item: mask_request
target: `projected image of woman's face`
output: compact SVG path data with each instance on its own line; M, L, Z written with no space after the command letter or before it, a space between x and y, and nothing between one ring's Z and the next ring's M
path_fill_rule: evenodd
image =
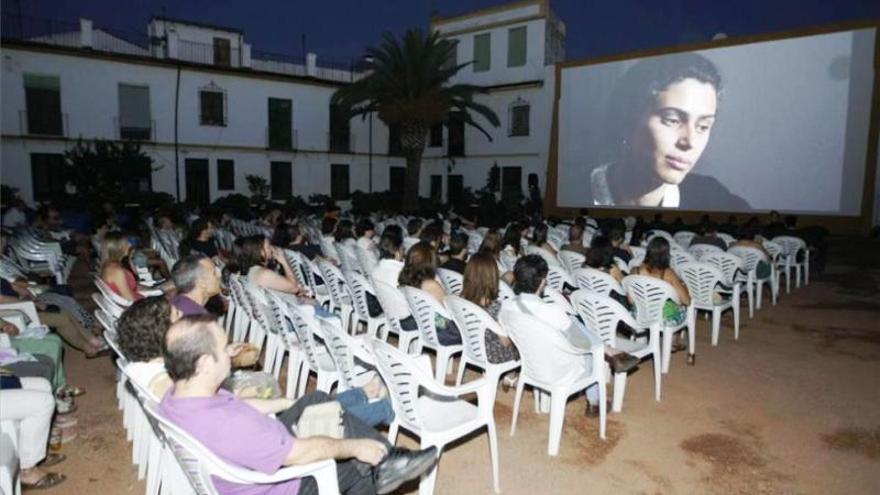
M684 79L670 85L656 96L654 105L645 118L633 137L633 151L663 183L676 185L681 183L700 158L708 142L715 119L717 100L717 90L710 84L701 82L695 79Z

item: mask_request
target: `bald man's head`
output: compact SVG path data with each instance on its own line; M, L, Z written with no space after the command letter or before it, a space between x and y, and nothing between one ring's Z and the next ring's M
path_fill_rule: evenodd
M172 381L188 380L197 374L199 361L204 355L217 361L225 356L224 346L225 336L215 317L211 315L194 315L182 318L173 324L166 333L163 348L166 369Z

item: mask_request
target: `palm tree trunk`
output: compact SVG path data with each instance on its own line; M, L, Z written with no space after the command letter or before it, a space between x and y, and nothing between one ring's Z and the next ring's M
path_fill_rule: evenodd
M418 148L406 149L406 167L405 188L403 202L403 211L409 213L416 213L419 209L419 196L420 174L421 159L423 154L424 148Z

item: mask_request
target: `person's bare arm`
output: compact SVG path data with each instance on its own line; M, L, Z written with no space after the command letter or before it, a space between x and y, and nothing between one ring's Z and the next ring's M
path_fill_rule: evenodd
M247 398L243 398L242 401L254 408L263 414L276 414L290 408L293 405L294 401L286 398L270 399Z
M437 281L430 279L423 282L421 288L425 291L432 295L436 300L442 303L445 301L446 293Z
M668 270L665 275L665 280L671 284L675 289L679 297L680 301L683 305L690 305L690 299L689 292L686 286L672 270Z
M255 280L256 284L262 287L279 291L291 294L297 294L301 291L299 285L295 282L286 277L283 277L268 269L264 268L260 268L255 275Z
M307 464L328 459L345 459L354 458L360 461L374 466L380 463L387 453L387 447L376 440L366 439L346 439L338 440L326 437L297 438L293 446L284 461L284 465L289 466Z

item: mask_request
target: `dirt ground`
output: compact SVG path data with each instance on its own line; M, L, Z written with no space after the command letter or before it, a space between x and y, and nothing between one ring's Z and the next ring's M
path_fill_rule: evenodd
M834 241L825 273L813 277L810 285L780 296L779 305L772 307L765 291L765 307L750 321L744 304L740 339L734 342L730 312L724 317L719 345L713 348L709 343L710 322L700 317L697 330L697 366L686 367L684 354L674 354L670 372L662 378L662 402L654 402L652 367L648 362L629 376L623 413L609 414L607 441L598 438L598 420L584 417L584 396L573 396L568 405L559 457L547 456L548 416L535 413L531 393L525 396L515 437L509 436L513 393L499 390L495 411L500 449L501 491L506 494L597 493L644 494L782 494L797 493L880 494L880 260L880 244ZM142 494L145 486L137 477L114 395L115 373L111 359L84 360L79 353L67 353L68 382L88 388L88 393L79 399L79 438L63 448L70 459L56 468L70 477L65 484L46 493ZM442 456L435 493L492 493L487 437L482 431L448 448ZM78 282L79 294L89 294L87 282ZM401 435L401 444L416 445Z

